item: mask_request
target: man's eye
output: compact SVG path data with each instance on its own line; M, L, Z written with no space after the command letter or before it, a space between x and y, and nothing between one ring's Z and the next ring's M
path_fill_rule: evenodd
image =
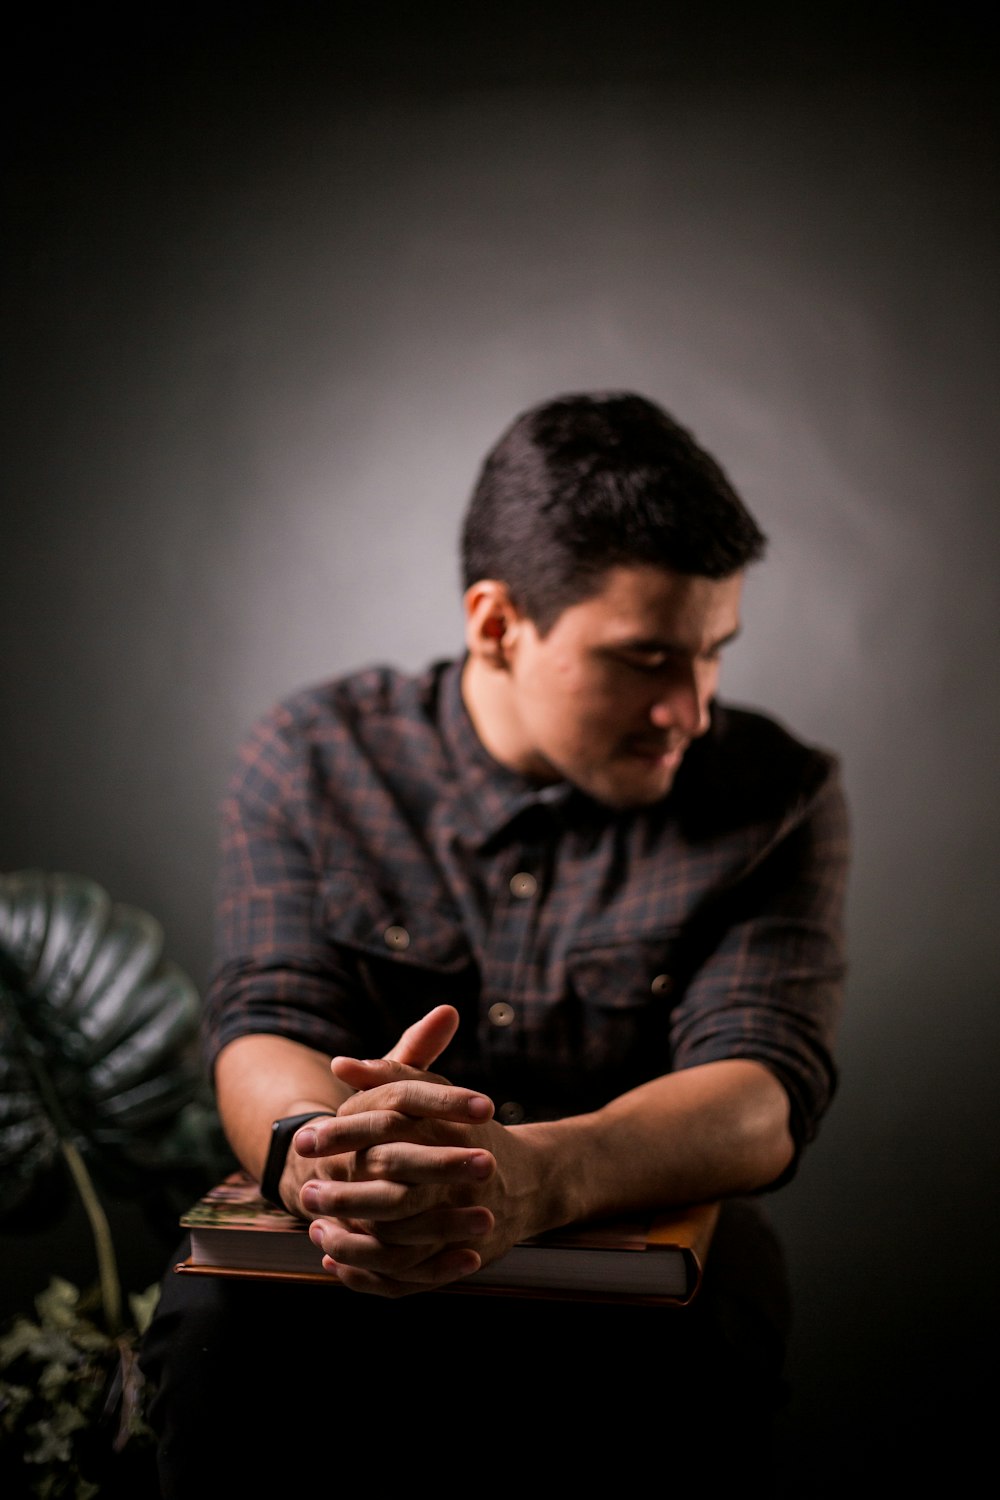
M651 654L637 654L624 652L619 654L618 660L627 666L637 671L650 674L661 672L669 665L669 659L666 654L661 653Z

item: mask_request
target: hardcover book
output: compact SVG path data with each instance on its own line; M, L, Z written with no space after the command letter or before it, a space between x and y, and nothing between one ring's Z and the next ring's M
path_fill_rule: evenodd
M640 1217L565 1227L520 1243L501 1258L440 1290L458 1293L496 1294L685 1305L696 1296L719 1210L717 1202ZM257 1186L246 1173L237 1172L226 1178L183 1215L180 1224L190 1232L191 1254L176 1270L188 1273L306 1281L337 1287L337 1279L321 1269L322 1252L309 1240L307 1223L262 1200Z

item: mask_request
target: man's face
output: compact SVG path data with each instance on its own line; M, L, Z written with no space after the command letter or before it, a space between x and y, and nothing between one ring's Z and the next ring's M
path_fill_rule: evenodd
M622 809L655 803L668 793L687 747L709 727L709 707L716 690L722 647L738 633L742 574L720 581L674 574L653 565L610 568L599 593L567 608L543 638L529 619L519 616L507 654L508 672L506 743L513 750L504 758L522 772L548 780L566 779L600 802Z

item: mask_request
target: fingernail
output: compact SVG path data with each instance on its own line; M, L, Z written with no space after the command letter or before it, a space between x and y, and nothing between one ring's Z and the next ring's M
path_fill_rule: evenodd
M484 1096L475 1096L468 1101L467 1112L472 1119L486 1119L492 1115L493 1109L491 1101Z
M316 1211L318 1204L318 1193L315 1184L309 1183L304 1186L301 1192L301 1200L304 1206L311 1211Z
M491 1218L485 1212L471 1221L470 1228L470 1234L473 1236L478 1236L486 1234L491 1227Z
M444 1263L451 1274L458 1275L469 1275L479 1269L482 1263L479 1254L471 1250L465 1250L452 1253L446 1259Z
M467 1169L472 1176L478 1179L484 1179L490 1175L492 1168L490 1157L480 1154L468 1157L466 1163Z
M309 1155L316 1150L317 1142L317 1136L314 1129L306 1127L296 1133L294 1140L296 1150L301 1154Z
M322 1229L318 1222L314 1221L309 1227L309 1236L313 1244L322 1247Z

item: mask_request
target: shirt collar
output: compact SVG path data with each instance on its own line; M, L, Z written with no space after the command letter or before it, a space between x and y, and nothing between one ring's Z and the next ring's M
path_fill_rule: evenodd
M553 811L563 808L575 792L567 781L544 785L504 766L492 757L478 736L462 696L461 683L464 660L446 665L441 681L440 726L443 743L456 769L466 819L476 828L479 843L484 843L502 832L513 820L529 810L542 809Z

